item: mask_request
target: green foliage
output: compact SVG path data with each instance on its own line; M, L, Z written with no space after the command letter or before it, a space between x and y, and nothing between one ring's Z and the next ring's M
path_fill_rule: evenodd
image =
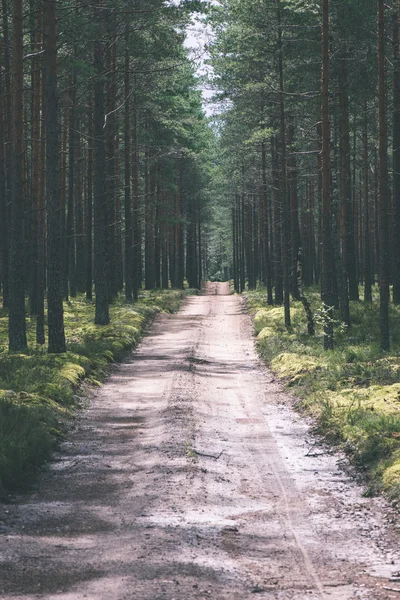
M263 289L246 294L249 309L253 316L258 349L261 355L270 365L271 369L291 387L300 399L299 407L313 415L317 423L317 431L332 443L339 444L346 452L353 463L365 472L369 482L370 490L374 492L383 490L393 498L400 497L400 336L394 335L391 354L382 353L377 343L379 327L379 314L369 303L351 303L353 322L350 330L339 325L336 335L336 348L331 352L325 353L321 342L323 334L323 319L316 319L317 329L315 338L307 335L307 320L300 304L294 303L292 328L289 332L285 330L283 307L269 307L265 301L266 293ZM319 289L306 290L315 314L320 309ZM391 319L395 333L400 330L400 307L391 306Z
M0 319L0 339L2 346L0 357L0 496L9 490L29 484L38 468L50 457L52 449L65 431L67 425L80 405L81 395L80 384L84 379L97 386L108 373L110 363L121 360L138 342L148 321L159 312L175 312L179 308L183 294L192 294L195 290L177 291L156 290L151 292L143 292L135 305L128 305L119 299L110 309L112 323L106 327L94 325L94 305L81 298L74 299L64 305L67 343L68 352L63 355L49 355L34 343L35 335L35 323L33 319L28 325L29 355L11 354L6 351L7 329L7 318L4 313Z
M31 403L26 399L22 400L19 396L11 394L7 397L0 398L0 494L5 490L30 483L35 471L50 455L53 445L57 428L57 423L54 411L49 409L45 404Z

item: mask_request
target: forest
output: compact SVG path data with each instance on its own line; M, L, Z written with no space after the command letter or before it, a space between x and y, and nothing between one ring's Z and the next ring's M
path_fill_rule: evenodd
M57 377L66 372L68 390L85 374L97 379L104 363L136 343L140 329L153 309L170 310L182 295L201 289L204 280L232 280L232 291L245 294L254 313L259 349L268 361L279 360L282 377L299 362L293 376L297 383L306 377L305 396L310 397L310 384L323 388L370 394L375 385L388 387L389 398L398 393L400 301L400 5L399 1L367 0L221 0L217 2L114 0L106 6L73 0L2 0L0 58L0 277L3 306L1 316L1 393L9 412L10 393L17 393L18 409L26 410L25 393L35 406L62 398ZM40 383L27 377L33 366L49 370ZM390 410L390 448L400 426ZM195 51L187 42L193 29L200 31L200 44ZM270 325L279 314L277 331ZM209 107L203 90L213 97ZM331 380L319 375L331 371Z

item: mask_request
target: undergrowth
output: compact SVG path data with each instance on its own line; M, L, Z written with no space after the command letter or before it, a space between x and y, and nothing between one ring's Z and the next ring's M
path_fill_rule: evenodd
M12 354L7 351L7 311L0 312L0 497L4 497L7 491L24 487L32 481L38 469L50 456L57 442L63 435L69 422L81 405L82 392L80 387L83 380L98 386L107 374L111 363L122 359L138 342L148 321L159 312L175 312L179 307L184 293L188 294L194 291L157 291L143 292L137 303L130 305L120 300L110 307L111 324L107 326L94 326L94 305L79 297L64 304L67 353L62 355L51 355L35 343L35 319L28 319L27 326L29 345L28 354Z
M267 361L275 374L286 381L300 399L299 406L315 418L317 431L332 443L340 445L346 452L351 462L363 471L369 483L368 493L386 492L393 500L400 500L400 308L392 305L390 309L391 335L391 352L382 352L379 346L379 308L377 303L351 302L352 325L348 331L337 328L334 351L325 352L323 348L323 332L320 326L313 338L308 335L306 318L301 303L295 301L292 306L292 326L289 331L285 328L283 308L267 306L265 289L246 293L249 310L253 316L258 349L263 359ZM319 290L314 288L306 290L314 315L321 306Z

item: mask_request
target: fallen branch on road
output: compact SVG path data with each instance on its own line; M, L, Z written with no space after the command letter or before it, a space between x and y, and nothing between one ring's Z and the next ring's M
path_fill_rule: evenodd
M195 449L192 449L192 452L197 455L200 456L211 458L218 460L222 455L224 451L223 449L219 454L220 455L215 455L204 453Z

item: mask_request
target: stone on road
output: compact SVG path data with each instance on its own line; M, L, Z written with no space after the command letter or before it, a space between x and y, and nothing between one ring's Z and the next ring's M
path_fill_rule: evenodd
M203 295L189 298L178 315L159 317L136 352L113 375L93 399L89 408L79 418L77 427L33 492L10 505L0 505L0 599L92 600L192 600L197 599L244 600L256 597L277 600L329 599L334 600L400 598L400 594L385 588L400 588L388 579L398 569L398 538L387 525L388 508L382 500L362 497L362 490L343 472L337 458L317 448L310 452L312 442L306 423L292 409L292 400L256 357L250 322L239 297L229 295L228 284L208 284Z

